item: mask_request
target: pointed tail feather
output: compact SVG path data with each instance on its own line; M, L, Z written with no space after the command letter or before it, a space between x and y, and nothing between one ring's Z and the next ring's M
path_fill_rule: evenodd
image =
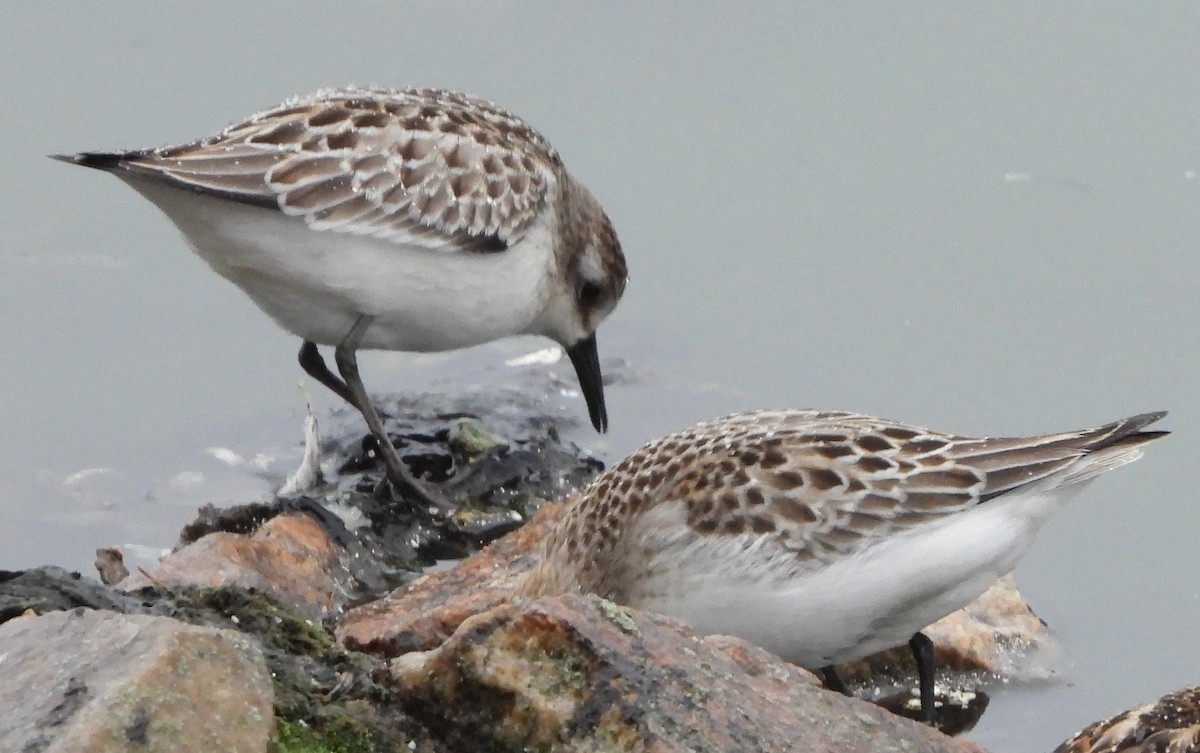
M1136 415L1101 428L1110 430L1081 447L1086 453L1062 479L1062 485L1069 485L1090 480L1101 474L1137 460L1142 457L1144 445L1169 434L1166 430L1142 431L1145 427L1163 418L1166 411Z
M1135 444L1142 444L1170 433L1166 431L1158 431L1142 432L1143 428L1160 420L1167 415L1167 411L1157 411L1138 415L1115 422L1090 432L1093 436L1087 437L1087 441L1081 447L1089 451L1094 451L1113 446L1130 440Z
M125 153L97 152L82 152L74 154L57 154L47 155L52 159L91 168L111 171L120 168L124 160L129 156Z
M1137 415L1096 428L1028 438L968 440L962 441L962 461L986 473L986 483L980 499L985 502L1020 488L1052 478L1055 487L1082 482L1140 458L1142 446L1169 433L1164 431L1143 431L1145 427L1165 417L1165 411Z

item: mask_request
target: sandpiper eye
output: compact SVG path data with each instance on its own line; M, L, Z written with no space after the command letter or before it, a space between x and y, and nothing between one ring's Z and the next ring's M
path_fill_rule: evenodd
M605 291L602 285L593 282L584 280L579 283L576 294L578 304L584 308L591 308L598 304L604 295Z

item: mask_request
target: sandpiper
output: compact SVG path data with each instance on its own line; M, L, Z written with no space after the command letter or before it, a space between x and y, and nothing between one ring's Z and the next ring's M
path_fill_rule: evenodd
M799 665L822 670L831 688L847 692L834 666L908 641L917 660L923 719L933 720L933 648L920 629L971 602L1017 563L1048 516L1096 476L1139 458L1143 445L1167 432L1142 430L1165 413L1142 414L1097 428L1024 438L971 438L939 433L861 414L789 410L732 415L649 443L595 479L543 541L542 560L521 585L528 596L575 591L595 593L621 603L680 618L701 633L737 635Z
M443 507L441 497L413 479L397 455L358 376L357 350L444 351L518 334L545 335L562 345L574 365L594 428L604 432L608 422L594 332L622 297L627 277L625 260L610 219L585 187L570 176L550 142L523 121L490 102L457 93L426 89L349 89L322 90L259 113L208 138L182 145L117 152L86 152L53 158L112 172L160 208L177 225L193 248L215 271L238 286L283 328L304 340L298 356L304 370L360 411L377 442L394 491ZM316 345L333 345L340 378L328 369Z
M1108 719L1090 725L1056 748L1054 753L1195 753L1200 750L1200 687L1189 687L1167 694L1158 699Z

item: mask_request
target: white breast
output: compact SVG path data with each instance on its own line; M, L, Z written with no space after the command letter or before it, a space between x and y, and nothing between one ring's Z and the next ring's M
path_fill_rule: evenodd
M362 348L413 351L439 351L471 346L509 335L527 333L545 305L548 281L556 271L546 222L538 221L521 241L504 252L486 253L429 250L361 236L310 229L303 220L274 211L129 178L128 183L158 206L181 230L198 255L216 271L242 289L283 328L307 340L323 344L338 344L361 314L377 318L363 340Z

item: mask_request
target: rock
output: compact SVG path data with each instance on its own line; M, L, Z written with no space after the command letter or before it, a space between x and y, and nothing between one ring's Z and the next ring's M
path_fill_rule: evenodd
M102 582L106 586L113 585L128 577L129 573L123 561L123 554L119 548L97 548L95 566Z
M728 637L697 637L682 623L663 617L629 610L593 596L567 595L499 606L465 620L455 634L432 651L408 653L391 661L388 675L407 711L438 736L438 747L445 750L538 749L561 751L807 751L980 751L974 744L952 740L929 728L819 687L815 677L741 640Z
M59 568L47 566L18 572L0 571L0 624L29 611L37 614L79 607L123 611L133 608L137 603L137 599L117 593L97 582Z
M458 419L451 425L447 440L450 447L460 456L467 459L475 458L491 452L506 450L511 446L506 439L489 431L476 419Z
M408 652L435 648L451 635L466 618L506 602L514 592L518 581L536 562L537 543L566 508L560 503L542 508L527 525L493 543L477 554L459 563L455 567L426 575L380 599L349 611L338 621L337 636L348 648L386 656L396 656Z
M377 683L374 676L381 666L379 659L343 649L326 625L309 620L259 594L252 594L233 586L209 590L181 589L137 592L146 600L144 609L192 624L235 629L253 637L261 649L274 684L278 734L291 745L286 751L400 751L411 742L424 739L420 726L404 715L391 691Z
M1010 678L1045 679L1048 673L1028 662L1029 657L1056 653L1058 645L1043 621L1035 615L1018 591L1014 575L1009 573L998 580L982 595L966 607L938 621L923 631L936 644L938 663L961 670L977 670Z
M46 753L98 753L104 751L266 751L274 726L271 679L257 646L237 632L190 626L168 618L78 610L15 618L0 626L0 709L0 737L6 750Z
M604 467L598 460L586 456L578 447L562 438L581 422L578 406L559 406L564 384L543 369L507 370L499 387L494 379L473 388L456 387L452 394L431 393L396 397L379 403L380 412L395 417L384 421L398 453L414 476L436 486L443 496L468 510L514 510L526 518L540 505L579 488ZM371 438L358 431L352 435L335 437L330 444L343 460L338 466L337 489L359 493L373 488L383 474ZM443 558L468 556L479 548L475 546L437 555ZM608 364L605 372L620 380L624 370ZM361 417L349 410L354 425L361 428Z
M3 618L69 608L72 602L92 602L100 608L215 629L221 635L241 633L257 646L265 660L273 686L278 738L290 746L281 750L401 750L411 742L427 739L420 726L402 714L390 691L372 678L381 663L378 659L343 649L325 624L307 619L294 610L279 605L263 593L254 594L234 586L205 589L177 586L170 589L149 586L129 595L51 567L8 576L0 585L0 602L17 611ZM116 621L98 626L82 646L113 640L109 633L121 633L126 624ZM0 703L9 662L8 647L0 642ZM64 663L72 662L76 647L67 646L60 657ZM10 750L3 735L0 723L0 751ZM207 699L200 694L192 702L203 705ZM114 653L112 661L123 661L121 653Z
M1113 717L1090 725L1056 748L1054 753L1200 753L1200 686L1183 689L1163 696L1156 700Z
M965 672L982 672L1011 679L1044 679L1052 673L1046 663L1057 659L1059 645L1043 622L1031 610L1018 591L1014 577L1011 573L997 580L987 591L969 605L939 620L922 631L934 642L938 668ZM908 647L898 647L840 667L841 674L850 682L866 682L880 676L909 678L915 671Z
M318 522L307 514L293 513L273 517L248 536L229 532L212 533L173 553L152 569L131 575L118 585L123 591L133 591L150 586L210 588L232 586L261 591L317 620L333 613L339 592L347 590L352 575L339 563L339 552Z

